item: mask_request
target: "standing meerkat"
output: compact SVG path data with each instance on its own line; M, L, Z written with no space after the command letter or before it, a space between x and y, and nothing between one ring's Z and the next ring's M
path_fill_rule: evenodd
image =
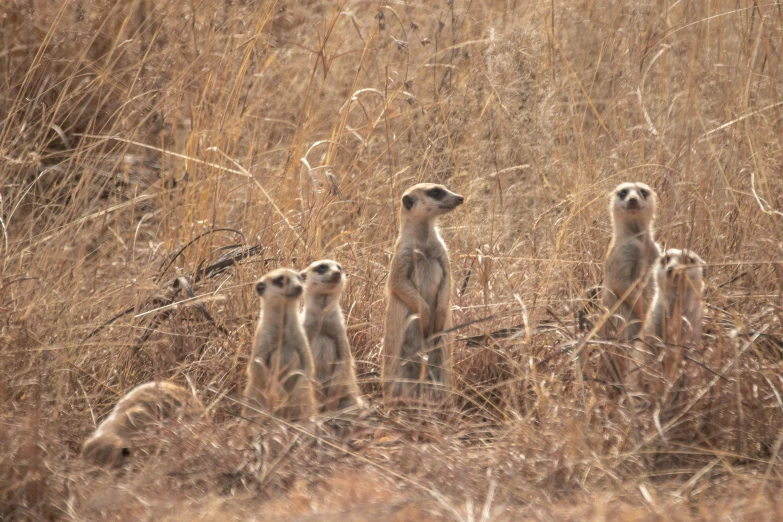
M646 332L648 336L653 336L667 345L680 346L699 345L701 340L702 324L704 314L702 298L706 273L706 264L699 256L690 250L668 249L657 263L656 276L657 286L652 307L647 317Z
M602 304L609 310L618 305L613 317L608 321L609 329L621 339L633 340L639 336L652 301L655 286L652 275L656 261L660 256L660 250L655 242L652 228L656 205L656 195L650 187L642 183L622 183L615 188L610 199L610 209L613 219L613 234L604 265L604 276L602 296Z
M305 303L303 324L314 362L316 386L316 399L326 411L362 405L355 374L354 362L346 332L344 319L339 300L345 284L345 276L340 265L333 260L321 260L313 263L299 275L305 286Z
M279 417L294 421L305 420L315 412L315 404L313 384L314 372L313 359L298 312L298 303L303 291L299 275L291 269L282 268L270 272L257 282L255 288L263 303L262 309L255 333L252 355L247 366L248 381L244 395L247 404L243 407L243 415L250 418L255 417L257 409L261 408Z
M424 183L413 186L404 193L400 213L401 228L395 246L387 283L388 303L384 331L381 378L385 397L392 397L416 395L423 391L423 380L448 388L451 384L452 349L450 335L438 335L451 327L451 298L452 282L448 252L436 226L437 218L462 204L465 199L441 185ZM427 386L429 390L436 391L436 386ZM437 335L431 342L427 339Z
M172 420L195 420L204 414L204 407L200 400L191 392L170 382L149 382L138 386L124 396L117 404L109 416L100 424L92 435L83 443L82 456L85 460L102 466L121 467L125 460L139 448L138 437L156 426Z

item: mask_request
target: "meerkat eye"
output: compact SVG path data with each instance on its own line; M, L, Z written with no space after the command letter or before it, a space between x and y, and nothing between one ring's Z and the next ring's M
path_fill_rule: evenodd
M618 190L617 194L620 199L625 199L628 193L628 191L627 189L623 189L619 191Z
M641 189L640 192L642 196L645 200L647 199L649 195L649 191L648 191L645 189Z
M428 196L436 200L438 200L442 199L445 195L445 191L439 188L435 188L431 189L427 192Z
M279 276L273 280L273 284L278 287L282 288L284 284L285 280L285 277L283 276Z
M315 269L315 271L319 274L323 274L327 272L329 268L330 267L326 264L319 264Z

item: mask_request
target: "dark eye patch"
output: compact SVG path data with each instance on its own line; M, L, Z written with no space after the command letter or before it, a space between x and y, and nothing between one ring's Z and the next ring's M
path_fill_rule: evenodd
M336 265L336 266L339 271L342 271L342 266L339 264Z
M642 196L645 200L647 199L649 195L649 191L648 191L645 189L641 189L640 192Z
M619 191L618 190L617 194L620 199L625 199L628 193L628 191L627 189L623 189Z
M319 274L323 274L327 272L329 268L330 267L326 264L320 264L313 270Z
M427 191L427 195L432 198L436 200L440 200L441 199L445 196L445 191L442 189L438 188L434 188Z
M278 287L282 288L284 284L285 280L285 277L283 276L278 276L273 280L273 284Z

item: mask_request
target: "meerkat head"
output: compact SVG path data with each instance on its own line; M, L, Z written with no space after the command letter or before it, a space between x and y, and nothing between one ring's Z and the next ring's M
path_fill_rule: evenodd
M120 438L107 435L97 437L93 437L87 440L84 444L82 452L82 458L86 461L99 466L103 466L115 468L120 468L130 456L131 452L130 448L125 446Z
M295 301L300 298L303 292L303 287L299 275L293 270L285 268L281 268L270 272L263 276L256 284L255 288L257 293L265 302L269 303L275 301Z
M412 218L416 220L427 221L449 212L464 202L464 197L449 190L443 185L427 183L424 183L415 185L407 190L403 196L401 213L404 218Z
M706 277L706 263L696 254L689 250L672 248L665 251L658 262L657 277L659 288L664 289L668 288L673 289L682 288L682 285L692 286L694 289L701 290L703 283L703 278Z
M610 208L616 224L631 222L651 223L654 217L656 205L656 194L648 185L637 182L627 182L619 185L615 188L611 196L610 203Z
M344 286L346 277L340 264L331 260L321 260L313 263L305 270L300 273L300 279L304 281L306 293L311 294L340 294Z

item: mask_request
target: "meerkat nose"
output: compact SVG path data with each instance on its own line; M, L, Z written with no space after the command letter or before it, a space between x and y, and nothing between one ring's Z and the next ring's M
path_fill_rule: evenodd
M629 207L633 208L638 207L638 203L639 203L638 199L635 197L629 197L627 201Z
M460 195L456 197L457 203L459 205L463 203L464 201L464 197Z

